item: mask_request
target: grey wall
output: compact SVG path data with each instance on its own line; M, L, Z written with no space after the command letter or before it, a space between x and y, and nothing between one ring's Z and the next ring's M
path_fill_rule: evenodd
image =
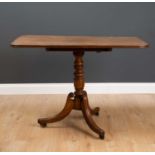
M19 35L26 34L43 34L66 35L135 35L141 37L150 43L150 49L116 49L111 53L102 53L98 54L94 53L86 53L84 58L85 62L86 81L89 82L155 82L155 69L154 71L155 62L155 3L0 3L0 83L16 83L39 82L72 82L72 75L73 67L72 69L73 58L71 53L47 53L42 49L14 49L9 46L10 42Z

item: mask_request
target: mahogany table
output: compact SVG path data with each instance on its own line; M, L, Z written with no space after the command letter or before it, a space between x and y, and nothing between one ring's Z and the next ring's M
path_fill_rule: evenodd
M149 46L147 45L149 44L137 37L105 37L83 36L63 36L41 35L25 35L19 37L14 41L10 44L14 47L31 48L44 48L48 51L68 51L73 52L74 58L75 56L74 65L74 82L75 92L73 92L69 93L67 98L66 103L62 111L54 117L38 119L38 123L43 127L46 127L47 123L51 123L62 120L63 119L74 109L75 110L81 110L88 126L96 133L98 134L101 139L104 139L104 134L105 136L104 130L97 126L92 117L92 115L99 115L99 107L92 109L89 104L88 99L87 93L84 89L84 85L85 83L84 78L83 63L83 56L85 51L90 52L101 52L101 51L105 52L112 51L113 48L144 48Z

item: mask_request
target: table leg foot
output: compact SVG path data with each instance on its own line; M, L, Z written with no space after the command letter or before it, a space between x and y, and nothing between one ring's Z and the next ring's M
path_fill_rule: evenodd
M70 93L67 98L66 104L62 111L54 117L44 118L42 118L38 119L38 123L43 127L46 127L47 123L51 123L59 121L63 119L68 115L69 115L69 114L72 110L74 105L72 97L73 99L74 95L73 93Z
M99 135L100 140L101 139L104 139L105 137L105 133L103 132L102 131Z
M94 132L98 134L101 139L104 139L105 132L99 127L97 125L94 121L92 117L92 116L89 106L88 100L86 95L85 94L82 98L82 100L81 105L83 114L86 121L88 125Z
M38 119L38 123L39 123L42 128L43 126L43 128L47 126L47 123L43 121L41 120L43 119Z
M91 109L92 116L93 115L99 116L99 113L100 109L101 108L97 107L93 109Z

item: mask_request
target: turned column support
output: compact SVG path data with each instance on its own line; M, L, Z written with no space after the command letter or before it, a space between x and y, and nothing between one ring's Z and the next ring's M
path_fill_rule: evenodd
M75 58L74 63L74 82L75 94L78 95L78 96L83 94L84 84L85 84L84 79L84 68L83 70L84 66L83 59L84 51L82 50L76 50L78 51L74 51L73 54Z

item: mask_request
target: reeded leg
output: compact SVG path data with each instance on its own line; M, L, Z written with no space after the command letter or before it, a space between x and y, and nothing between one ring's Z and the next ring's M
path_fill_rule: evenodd
M74 105L73 100L74 94L72 93L70 93L67 98L66 104L62 111L54 117L46 118L44 118L38 119L38 123L43 127L46 127L47 123L51 123L59 121L63 119L68 115L69 115L69 114L73 108Z
M104 131L96 125L96 124L92 118L91 112L89 108L89 104L87 98L87 96L85 95L82 96L82 101L81 105L83 114L86 121L88 125L92 130L98 134L101 139L104 139Z
M100 116L99 115L100 108L98 107L96 107L92 109L88 103L88 107L92 115ZM87 101L89 104L88 99L87 92L85 90L84 93L85 97L86 95Z

